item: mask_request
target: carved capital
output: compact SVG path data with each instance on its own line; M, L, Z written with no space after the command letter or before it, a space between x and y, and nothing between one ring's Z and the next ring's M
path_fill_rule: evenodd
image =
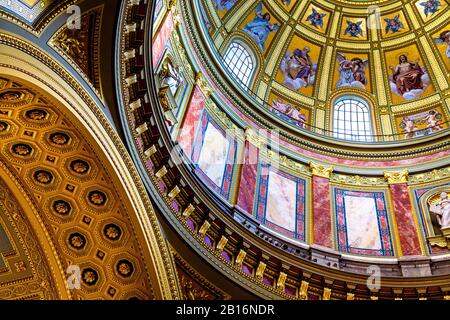
M205 95L207 97L209 97L210 96L212 92L212 88L208 85L207 81L202 73L202 72L198 71L195 77L195 83Z
M408 170L402 170L404 171L388 172L384 172L384 176L388 183L389 184L403 184L408 182Z
M326 166L314 163L315 162L310 162L310 169L313 175L319 176L322 177L329 179L331 176L332 171L333 173L334 168L331 166Z

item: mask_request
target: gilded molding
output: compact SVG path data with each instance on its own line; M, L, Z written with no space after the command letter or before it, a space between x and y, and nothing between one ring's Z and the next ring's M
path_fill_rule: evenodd
M408 181L408 177L409 173L408 170L404 170L400 171L388 171L384 172L384 176L387 181L389 185L394 184L406 184Z
M330 179L332 173L334 169L332 166L325 166L311 161L310 164L310 169L313 175L325 178Z

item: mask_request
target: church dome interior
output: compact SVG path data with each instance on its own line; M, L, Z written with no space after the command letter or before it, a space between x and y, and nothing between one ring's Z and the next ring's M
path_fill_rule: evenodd
M159 300L450 300L450 1L444 0L141 0L21 0L0 2L0 300L154 299Z

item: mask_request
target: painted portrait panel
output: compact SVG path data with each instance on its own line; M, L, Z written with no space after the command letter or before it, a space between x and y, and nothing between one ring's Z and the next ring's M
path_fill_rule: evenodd
M435 92L428 71L418 50L414 44L407 47L385 53L387 68L389 75L389 81L392 100L394 104L402 103L431 95Z
M316 73L318 69L318 65L317 64L320 58L321 48L295 34L281 61L278 72L276 76L276 81L292 90L299 92L304 95L308 96L312 96L316 80Z
M248 35L255 43L260 49L262 53L267 53L268 49L269 49L274 37L281 26L281 24L276 18L273 13L268 10L261 2L256 6L255 10L250 13L240 26L240 29Z
M372 86L370 76L370 66L369 55L364 53L355 53L339 51L336 54L335 70L334 72L333 83L335 88L357 88L371 92L372 92Z

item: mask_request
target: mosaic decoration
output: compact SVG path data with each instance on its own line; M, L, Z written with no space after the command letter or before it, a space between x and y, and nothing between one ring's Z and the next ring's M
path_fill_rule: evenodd
M434 109L413 115L405 116L401 119L399 123L399 127L404 136L405 139L424 136L429 135L435 132L441 131L448 126L440 109Z
M354 22L350 21L347 20L347 26L344 32L344 35L348 35L352 37L356 37L363 36L363 31L361 27L363 21L358 21Z
M316 71L317 67L317 63L313 63L311 56L309 55L310 49L308 46L306 46L302 49L298 48L293 51L294 52L287 51L283 58L280 66L280 70L283 75L284 79L283 84L292 89L297 90L303 87L314 84Z
M323 28L324 26L324 20L323 20L326 15L325 13L320 13L315 9L313 7L312 12L306 19L310 24L310 25L316 28Z
M305 180L291 175L275 168L266 163L260 162L258 170L258 195L256 199L256 216L257 220L274 230L283 234L301 241L305 241L305 190L306 184Z
M306 128L306 123L308 122L307 111L300 108L295 107L289 103L285 103L281 97L277 97L276 99L274 98L271 105L270 110L280 118L297 126L301 128Z
M219 14L220 16L222 12L222 16L227 12L233 8L233 6L240 0L213 0L215 9L219 12Z
M386 24L385 27L385 33L388 34L389 32L394 33L396 33L402 31L400 30L405 28L403 23L399 20L401 16L397 15L392 18L393 19L385 18L384 20Z
M329 21L331 16L331 12L324 9L315 5L310 4L306 11L305 15L302 17L301 22L302 24L311 28L319 32L324 33L327 29Z
M351 58L343 53L337 52L336 58L338 65L339 79L336 84L336 88L347 87L353 87L362 89L366 89L368 82L365 71L369 64L369 60L362 58L359 56L355 56Z
M450 25L449 23L446 27L436 33L432 36L434 42L446 66L448 71L450 71Z
M419 14L423 21L428 21L435 18L444 12L448 5L445 1L441 0L417 0L419 1L415 2L415 6Z
M442 6L441 2L438 0L426 0L428 1L420 2L419 1L419 5L423 8L423 12L427 18L430 15L432 15L439 11Z
M362 192L345 190L334 188L334 198L337 242L338 250L351 253L367 255L393 256L393 250L386 207L385 196L384 192Z
M228 199L230 193L232 177L237 146L236 141L228 139L224 130L217 125L205 110L201 117L201 123L196 134L191 160L192 160L196 167L196 171L209 186L219 194Z
M281 2L282 7L288 11L291 11L294 6L296 5L297 1L298 0L277 0L280 4Z
M264 7L261 2L256 8L256 14L254 18L250 21L246 23L243 29L256 43L260 49L264 52L266 47L270 33L275 33L280 28L280 24L271 22L272 18L270 13L264 11Z
M387 53L386 54L386 59L393 62L395 64L389 66L390 72L389 79L390 87L394 102L395 101L413 100L419 98L432 90L431 80L419 54L414 46L411 46L406 48Z

